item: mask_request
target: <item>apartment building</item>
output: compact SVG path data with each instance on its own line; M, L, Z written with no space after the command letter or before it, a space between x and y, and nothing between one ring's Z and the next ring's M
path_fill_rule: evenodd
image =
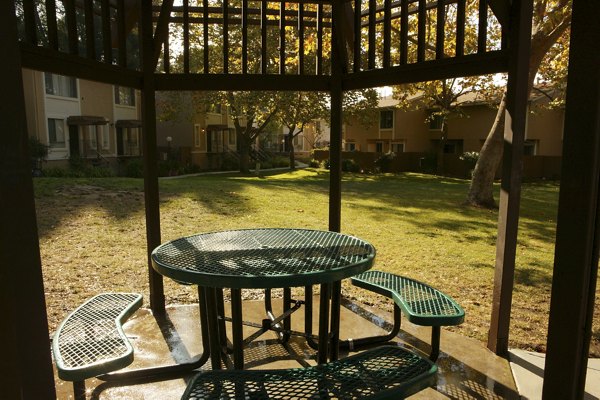
M23 80L28 130L30 134L48 147L47 166L67 167L71 158L78 157L95 163L99 162L105 165L115 165L119 159L141 156L142 150L142 129L139 92L133 89L78 79L71 77L24 69Z
M356 123L347 124L344 128L344 150L379 153L393 152L397 154L407 152L428 153L437 151L441 133L441 121L435 118L431 120L428 118L431 111L426 109L407 111L396 108L397 101L389 98L380 100L377 123L366 127ZM447 139L444 146L444 153L458 155L468 151L480 151L496 115L496 109L481 102L470 102L463 106L464 115L459 117L449 117L447 121ZM531 111L528 116L524 155L561 156L564 113L563 109L544 109L536 106L545 100L536 97L531 103Z

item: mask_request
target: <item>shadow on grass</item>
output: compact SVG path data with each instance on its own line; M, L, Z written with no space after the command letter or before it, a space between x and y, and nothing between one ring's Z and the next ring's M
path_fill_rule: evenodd
M469 185L467 180L407 173L396 175L389 174L378 175L343 174L342 195L344 204L365 212L374 221L384 221L391 212L425 232L431 232L434 237L436 229L458 232L467 240L489 240L481 235L468 235L468 232L495 231L498 212L462 206ZM329 190L329 171L320 169L294 171L262 171L261 176L236 174L199 176L159 181L161 206L174 202L181 198L191 199L212 213L233 218L252 213L258 207L246 190L249 186L267 191L269 198L280 198L282 204L286 204L286 195L293 193L299 195L309 203L317 195L326 197ZM108 217L119 221L144 212L143 180L139 179L116 178L92 179L50 179L44 178L35 180L40 236L48 235L55 227L85 209L102 210ZM524 191L522 223L541 240L548 240L554 231L548 220L555 220L557 195L557 188L552 185L538 184ZM449 212L447 216L439 215L435 218L424 218L424 212Z
M534 268L524 267L517 267L515 270L515 283L520 284L526 286L550 286L552 282L552 271L551 269L546 272Z

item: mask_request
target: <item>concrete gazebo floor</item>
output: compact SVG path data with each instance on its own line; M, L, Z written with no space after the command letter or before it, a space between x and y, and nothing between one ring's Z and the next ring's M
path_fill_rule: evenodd
M439 370L436 386L410 397L414 399L519 399L509 362L491 352L476 340L443 330L441 337L441 353L437 362ZM175 362L186 362L202 352L198 310L197 305L167 306L166 326L161 330L149 309L138 310L123 327L135 350L135 360L127 369L166 365ZM244 351L246 368L285 368L300 367L299 359L304 360L309 364L314 364L315 351L308 347L302 337L292 337L287 347L291 353L282 345L278 343L274 332L267 332ZM160 382L135 384L123 383L108 383L93 379L85 380L89 399L179 399L184 390L189 376ZM392 320L391 314L360 307L345 301L341 311L341 338L357 337L386 333L378 326ZM416 326L403 319L401 332L397 341L418 351L429 353L430 329ZM263 301L243 301L244 320L259 322L265 316ZM56 378L57 399L68 399L73 397L72 384ZM292 329L303 330L304 311L301 307L292 317ZM315 325L312 332L317 332L318 296L315 300ZM273 299L273 310L281 310L281 299ZM253 333L257 328L245 327L245 335ZM341 351L340 357L346 356L349 352ZM210 361L201 368L210 368ZM224 308L229 309L229 302Z

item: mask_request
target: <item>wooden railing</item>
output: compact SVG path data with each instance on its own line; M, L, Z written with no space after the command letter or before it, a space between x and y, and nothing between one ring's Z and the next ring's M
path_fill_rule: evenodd
M341 19L336 31L344 44L332 46L334 4L329 0L266 1L262 0L184 0L174 7L173 0L167 0L153 7L156 72L170 74L210 74L331 75L331 53L334 48L339 52L344 71L350 74L416 64L434 60L453 59L503 50L506 35L487 3L501 4L498 0L346 0L339 3ZM21 24L20 32L23 43L32 47L40 47L132 70L140 69L140 13L138 0L15 0Z

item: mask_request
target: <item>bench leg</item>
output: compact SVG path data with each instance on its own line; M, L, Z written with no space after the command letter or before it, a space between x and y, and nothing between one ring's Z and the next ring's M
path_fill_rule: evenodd
M430 357L429 357L431 361L435 362L439 356L440 341L441 331L441 327L439 326L433 326L432 328L431 343L431 352Z
M74 399L77 400L86 400L86 394L85 381L74 381L73 383Z
M371 345L390 341L395 338L398 334L400 330L401 324L401 311L399 307L394 303L394 324L391 330L388 334L355 339L351 339L340 341L340 347L351 351L356 350L363 347Z

